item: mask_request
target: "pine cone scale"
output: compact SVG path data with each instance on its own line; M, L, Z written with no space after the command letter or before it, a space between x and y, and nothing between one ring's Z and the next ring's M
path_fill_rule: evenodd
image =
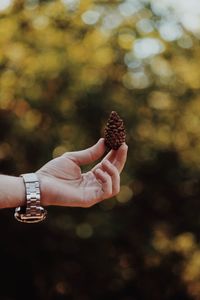
M125 142L126 135L125 128L123 122L123 121L115 111L112 111L107 122L104 132L105 142L105 144L108 149L112 149L117 150L121 145L121 144Z

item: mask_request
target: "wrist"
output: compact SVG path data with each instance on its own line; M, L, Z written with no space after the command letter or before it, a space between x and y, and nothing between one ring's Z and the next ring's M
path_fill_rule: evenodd
M72 197L69 198L69 193L68 195L70 189L68 189L68 193L64 192L66 188L67 184L65 183L63 187L63 181L52 176L39 171L40 172L36 172L37 175L39 179L41 192L41 205L44 206L55 206L53 205L60 206L73 206L71 203L71 199Z
M50 179L48 176L41 174L38 172L36 172L37 175L39 180L40 186L41 199L40 200L42 206L47 206L51 205L51 202L49 190L49 186L51 186Z
M20 206L16 207L14 216L18 221L26 223L37 223L45 219L47 214L47 212L41 205L41 192L39 179L36 173L28 173L20 175L22 176L25 189L25 194L26 202L24 206Z

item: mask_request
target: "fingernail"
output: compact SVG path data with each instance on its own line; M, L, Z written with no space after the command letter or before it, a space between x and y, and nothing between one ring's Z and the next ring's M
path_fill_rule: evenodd
M128 146L125 142L121 145L123 146L127 148L128 148Z
M100 138L98 142L103 142L104 140L104 138Z
M99 172L99 169L97 169L95 170L94 171L95 174Z

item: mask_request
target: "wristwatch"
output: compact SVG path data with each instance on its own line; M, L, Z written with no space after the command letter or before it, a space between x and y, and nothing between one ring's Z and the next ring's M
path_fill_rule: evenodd
M46 218L47 212L40 204L40 197L41 199L40 192L40 186L38 178L36 174L34 173L29 173L25 174L19 175L22 176L24 181L26 193L26 206L18 207L15 210L14 216L18 221L26 223L36 223L42 221Z

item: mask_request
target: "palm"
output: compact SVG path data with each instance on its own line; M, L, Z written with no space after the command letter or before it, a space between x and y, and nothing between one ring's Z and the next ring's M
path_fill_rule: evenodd
M79 205L76 201L81 202L81 206L89 206L98 201L98 200L103 192L102 187L100 183L96 177L93 170L86 173L81 174L81 168L72 160L63 156L61 156L49 162L41 168L38 172L39 174L43 174L51 179L55 180L59 183L59 187L60 191L55 193L60 197L58 201L62 201L62 191L68 190L68 194L70 191L70 196L73 201L73 205Z
M81 173L80 165L93 162L102 156L105 150L104 142L101 138L98 143L92 147L85 150L74 152L66 153L63 155L50 161L39 170L37 172L40 177L44 187L45 192L43 194L44 203L48 205L79 206L88 207L102 200L110 197L119 192L119 174L122 169L126 159L127 148L124 144L118 151L111 151L103 160L87 173Z

